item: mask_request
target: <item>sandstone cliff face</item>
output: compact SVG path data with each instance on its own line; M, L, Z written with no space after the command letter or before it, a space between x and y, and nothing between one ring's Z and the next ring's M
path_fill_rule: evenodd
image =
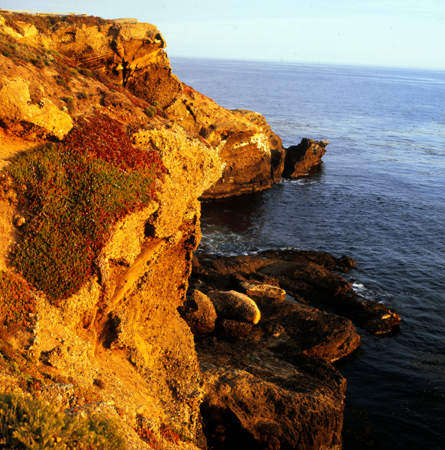
M184 301L192 255L200 240L199 220L200 206L197 197L220 176L221 165L218 157L199 142L191 141L179 131L158 131L138 133L134 140L145 147L157 145L161 148L168 173L159 193L158 199L140 211L127 216L117 223L97 262L98 271L76 294L62 301L58 307L53 306L43 293L37 293L36 319L29 329L27 342L20 350L33 356L83 386L92 387L97 383L101 384L100 394L103 400L120 412L129 440L141 423L162 443L162 430L168 427L180 430L183 438L199 444L202 435L199 408L203 395L200 373L192 335L188 327L178 314L177 309ZM5 199L10 208L14 209L14 201ZM189 195L180 195L179 188Z
M186 86L181 95L166 111L167 116L182 127L193 136L199 137L210 146L216 149L224 165L223 175L212 187L203 194L202 199L209 200L229 197L268 189L281 178L282 165L284 161L284 152L280 138L274 134L266 122L263 116L257 113L239 110L231 111L224 109L208 98Z
M124 91L115 91L87 75L75 74L63 83L58 78L63 67L52 63L42 69L26 61L19 52L16 60L0 54L0 65L5 69L0 84L1 167L11 167L18 152L31 152L45 144L45 139L62 140L72 128L77 116L91 117L97 111L119 120L128 130L136 147L157 152L167 171L163 182L157 181L157 197L142 209L120 219L110 231L106 244L97 256L91 276L78 292L56 304L44 293L29 288L35 302L35 312L29 326L3 345L15 345L18 358L27 355L36 362L33 371L52 370L55 376L70 380L75 387L66 389L60 384L41 385L41 395L51 401L54 391L61 408L73 406L87 414L94 410L111 411L121 422L130 448L149 448L148 442L163 448L194 448L193 442L205 448L201 427L199 408L203 394L201 377L192 334L176 309L184 302L192 256L200 240L200 204L197 198L221 176L222 164L216 152L159 116L150 120L140 107L148 104ZM133 27L117 23L101 33L98 28L57 31L49 37L31 30L22 35L22 41L39 42L53 49L62 47L79 62L91 64L89 44L106 50L94 63L101 65L119 64L119 57L136 63L129 67L125 83L131 83L131 72L138 64L136 54L145 60L156 59L163 46L155 27L147 25ZM22 225L27 223L26 205L19 204L14 183L2 172L0 201L2 206L0 226L5 232L0 242L0 268L3 277L17 276L8 256L20 240ZM23 381L28 372L24 369L9 378L7 384L25 392ZM93 402L78 392L76 386L100 397L102 403ZM142 40L147 40L148 49L138 49ZM2 316L0 327L11 328ZM109 67L113 74L121 68ZM117 52L109 52L113 44ZM1 366L7 373L9 366Z
M117 21L100 21L96 23L63 25L58 23L44 34L38 32L34 25L21 22L22 34L4 25L5 30L22 41L56 51L75 60L79 67L100 72L113 81L125 87L136 96L150 104L159 105L166 117L186 130L191 136L200 138L218 153L224 165L223 177L201 196L203 200L219 199L267 189L280 180L284 165L285 152L280 138L274 134L264 117L256 113L238 110L230 111L221 107L208 98L181 83L172 72L165 50L165 40L154 25L139 23L134 19L124 19ZM101 103L111 107L117 102L108 94L106 99L102 99Z
M154 25L138 22L132 19L117 21L102 26L86 27L70 27L56 31L51 37L54 48L64 55L75 58L81 67L103 71L108 76L126 87L137 96L152 103L156 101L162 106L169 105L178 95L181 89L180 81L171 73L170 63L164 50L166 46L165 40Z
M79 67L97 70L103 73L110 79L129 88L135 95L151 103L156 101L163 106L169 105L178 96L181 89L181 85L177 77L172 74L168 58L164 50L166 43L156 26L146 23L140 23L135 19L124 19L113 21L98 20L96 24L75 24L71 25L60 21L44 33L40 32L34 25L18 20L21 34L6 25L3 18L3 30L24 43L56 51L74 60Z

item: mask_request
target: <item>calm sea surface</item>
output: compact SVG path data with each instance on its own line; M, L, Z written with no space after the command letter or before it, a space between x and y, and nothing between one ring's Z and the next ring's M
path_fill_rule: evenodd
M286 146L297 144L304 137L330 140L321 171L309 177L293 181L284 181L265 192L203 206L201 251L229 254L252 253L263 249L289 247L326 251L338 257L346 253L356 260L357 268L347 275L356 290L366 297L384 302L403 317L400 330L389 336L376 337L359 330L363 340L361 348L337 366L348 381L344 438L344 449L364 449L445 450L445 76L445 72L436 71L281 63L171 58L173 71L183 81L227 108L249 109L262 113Z

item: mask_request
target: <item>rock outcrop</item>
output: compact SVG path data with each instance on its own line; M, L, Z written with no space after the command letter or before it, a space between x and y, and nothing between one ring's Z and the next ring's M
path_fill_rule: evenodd
M268 274L266 268L281 260L279 253L272 258L264 256L219 257L210 255L194 256L192 277L190 282L193 296L197 289L218 298L216 328L205 337L202 333L194 337L203 376L205 392L202 407L204 429L210 445L215 449L232 448L274 449L287 448L309 449L340 448L344 397L346 382L331 363L353 352L360 344L361 340L350 320L320 310L308 304L294 292L293 297L280 287L281 279ZM229 288L231 293L242 292L261 312L261 319L253 325L232 312L230 299L225 292ZM312 252L308 257L320 263L324 260L333 269L350 267L354 262L348 258L336 259L330 255ZM340 278L331 273L333 285ZM187 321L187 309L182 314ZM283 253L283 260L289 255Z
M281 251L266 251L258 255L231 257L219 257L210 255L198 256L193 266L193 274L204 286L209 285L214 289L237 289L241 292L251 292L257 300L261 300L262 296L255 296L255 291L263 290L266 295L269 291L274 303L279 304L280 292L270 286L274 284L276 289L277 284L300 303L307 304L341 315L351 320L358 326L372 333L379 334L387 333L400 323L400 316L390 310L382 303L362 298L352 289L351 284L332 271L339 270L345 272L356 265L351 258L345 256L338 258L326 253L310 251L283 250ZM258 287L263 284L262 290Z
M51 136L61 139L70 131L73 125L73 121L69 115L58 108L50 99L43 96L38 104L33 104L29 90L29 83L21 78L16 78L11 80L3 79L0 83L0 120L4 122L7 127L14 127L16 124L21 127L28 126L28 131L32 130L42 135L42 137Z
M152 27L138 27L146 33L138 37L126 30L126 24L106 25L108 30L100 39L98 27L81 27L70 37L69 29L61 24L60 29L46 34L23 25L16 41L9 41L13 33L1 35L0 44L8 45L11 53L0 54L0 65L3 69L0 87L1 168L8 170L17 163L19 154L30 155L47 145L46 139L63 142L50 148L54 152L61 151L71 128L90 121L99 114L105 124L109 120L131 138L135 147L156 155L162 162L166 176L153 181L154 193L150 202L113 222L105 235L106 240L98 247L84 284L71 296L55 299L42 288L39 292L13 273L18 271L11 263L11 251L24 244L23 235L29 216L26 188L13 181L11 172L2 172L0 200L2 206L1 227L7 234L1 239L0 310L1 353L11 355L10 364L18 366L8 383L27 391L27 381L33 377L32 393L46 392L56 379L73 386L67 402L78 406L78 413L87 414L92 404L99 399L111 408L125 431L129 448L147 448L149 442L162 448L172 447L176 441L184 448L206 447L199 410L203 395L201 377L192 333L177 311L185 300L193 253L201 237L199 225L200 209L199 196L221 177L222 164L216 152L158 114L151 119L144 112L148 102L113 84L118 77L103 79L70 68L86 64L89 46L99 45L113 31L125 49L138 39L146 39ZM26 307L31 317L24 326L13 322L8 309L14 281L24 291L16 298L29 298L33 301ZM42 159L30 178L39 179L52 173L45 165L51 162ZM31 48L32 41L45 44L49 50ZM58 56L50 49L64 52L63 47L72 59ZM61 206L64 210L76 207L74 199ZM8 374L9 362L0 366L0 371ZM66 235L66 241L76 239L75 233ZM154 42L151 47L161 49L164 44ZM112 54L104 54L103 59L101 63ZM44 213L37 220L46 220ZM35 63L25 60L35 58ZM50 371L51 377L43 375Z
M194 335L208 334L213 332L215 329L215 324L217 317L215 308L209 297L198 290L195 289L187 298L185 304L178 309L191 329Z
M105 88L101 86L99 104L113 110L117 109L128 113L125 120L135 113L134 106L142 108L139 114L151 107L160 110L158 114L181 126L191 137L199 139L217 152L223 163L223 173L217 183L203 193L201 200L211 200L235 196L267 189L280 180L284 165L285 152L280 137L274 134L264 117L257 113L240 110L229 111L193 89L181 83L172 72L165 50L166 42L156 27L150 24L140 23L133 19L124 19L116 21L107 21L97 18L72 18L59 22L30 23L29 17L21 15L21 20L15 22L21 32L17 32L3 21L3 30L24 43L40 46L49 51L57 52L73 60L82 73L93 72L100 81L105 81ZM119 94L119 85L133 94L136 98L123 98ZM59 74L54 73L60 83L72 76L65 72ZM74 98L69 107L73 109L84 106ZM91 94L80 88L79 95ZM43 26L47 27L44 33L40 32Z
M216 328L207 336L196 336L196 346L205 384L205 392L202 407L205 433L211 446L216 449L231 448L275 449L286 448L310 449L341 448L341 432L346 382L330 363L350 354L360 345L361 340L351 320L369 332L378 334L390 331L400 322L400 317L380 303L363 299L353 292L351 285L333 271L345 272L356 266L355 262L347 256L337 258L327 253L289 250L264 252L258 255L231 257L221 257L214 255L199 255L194 257L192 277L190 281L191 288L210 294L229 289L243 293L256 303L261 313L261 319L254 325L246 323L242 318L228 317L227 310L220 306L217 310ZM345 317L332 314L333 310ZM225 302L222 295L219 302Z
M184 85L183 91L178 99L165 110L166 115L193 136L199 138L208 145L216 150L223 163L223 173L221 178L201 196L201 200L214 200L268 189L281 178L282 166L284 162L284 152L280 138L274 134L262 116L256 113L239 110L230 111L219 106L213 101L189 87Z
M108 77L128 88L134 95L151 103L156 101L163 107L171 104L181 91L181 85L177 77L172 74L168 58L164 50L166 43L156 26L146 23L139 23L134 19L126 19L89 27L81 27L73 26L59 29L51 35L51 39L53 48L66 56L76 59L81 67L101 71Z
M140 23L135 19L104 20L99 18L82 19L73 17L69 20L60 21L23 15L18 15L14 23L17 31L7 24L4 18L0 19L3 30L21 42L57 52L75 61L77 66L85 69L99 71L110 80L126 87L138 97L152 103L156 101L163 107L172 103L182 90L180 81L172 74L170 64L165 49L166 43L156 26L146 23Z
M210 446L215 449L270 449L291 448L304 450L333 448L341 448L341 432L343 421L343 402L346 385L345 379L329 364L298 354L293 357L292 362L277 358L272 352L244 342L240 345L220 340L216 341L208 338L198 340L197 345L204 381L205 394L202 409L204 425Z
M325 154L328 141L315 141L311 139L303 138L300 144L287 148L282 176L286 178L297 178L308 174L312 170L316 169L321 163L321 157Z

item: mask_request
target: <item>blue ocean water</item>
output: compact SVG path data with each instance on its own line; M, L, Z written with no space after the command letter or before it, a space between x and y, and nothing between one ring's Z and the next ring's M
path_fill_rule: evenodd
M201 251L234 254L254 252L262 249L290 247L325 251L338 256L347 254L356 260L357 268L347 275L360 294L385 303L403 317L400 330L388 336L375 337L360 330L363 340L361 348L336 366L348 380L344 434L344 449L415 449L442 450L445 446L445 72L438 71L264 62L171 58L173 71L184 82L229 109L241 108L261 112L286 146L299 143L302 137L330 141L320 172L305 178L282 182L265 192L203 205Z

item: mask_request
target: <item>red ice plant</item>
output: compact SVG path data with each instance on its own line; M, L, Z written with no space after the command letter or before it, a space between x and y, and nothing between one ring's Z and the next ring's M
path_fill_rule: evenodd
M54 304L78 291L92 273L95 259L108 238L114 224L120 218L147 205L156 197L155 186L156 179L162 179L165 169L158 154L153 151L146 151L134 148L119 122L105 115L97 114L88 121L82 119L61 146L51 145L22 155L7 169L15 181L20 199L28 201L28 218L23 230L23 239L12 254L12 262L29 282L47 294Z

